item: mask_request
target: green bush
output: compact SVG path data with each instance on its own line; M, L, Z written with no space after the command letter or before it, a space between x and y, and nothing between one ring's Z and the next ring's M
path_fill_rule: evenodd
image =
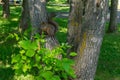
M54 48L56 49L50 50L45 48L44 46L45 40L44 41L43 36L37 35L35 37L34 41L32 41L26 38L26 37L21 40L18 36L17 34L14 34L16 38L18 41L17 47L19 47L19 53L16 53L16 54L12 56L12 60L13 68L15 71L15 75L18 76L22 75L26 76L28 75L32 75L33 80L68 80L70 78L74 78L76 77L74 73L74 71L72 67L74 65L74 61L70 59L69 60L66 56L65 48L66 50L68 46L67 44L61 44L61 46ZM57 57L58 55L62 55L63 56L62 59L58 59ZM74 52L69 55L74 56L76 55ZM17 77L17 80L25 80L23 79L18 79Z

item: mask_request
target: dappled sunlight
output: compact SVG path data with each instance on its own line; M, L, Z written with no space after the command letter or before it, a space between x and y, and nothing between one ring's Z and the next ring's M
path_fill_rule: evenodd
M60 43L66 42L67 38L66 40L67 32L67 24L68 20L64 18L65 19L61 18L56 18L54 19L58 24L59 26L58 27L59 29L56 35L56 36Z
M10 6L10 9L13 10L20 10L21 6Z
M7 30L8 32L9 26L6 27L5 25L9 25L10 23L7 19L1 18L3 20L0 20L0 33L2 34L6 32ZM2 35L1 34L1 36L2 36Z
M1 36L4 36L7 35L8 33L12 32L18 29L18 26L19 26L19 17L20 17L20 13L21 13L21 7L20 6L17 6L15 7L15 6L12 6L10 7L11 10L10 11L12 13L10 14L10 18L7 19L2 18L2 16L0 16L1 20L0 20L0 34L3 34ZM1 12L3 11L0 9ZM1 7L0 8L1 8Z
M12 18L11 21L18 21L18 18Z
M14 21L10 21L6 19L7 20L3 19L4 20L0 21L0 30L1 28L0 33L2 33L4 36L5 34L17 29L18 25L18 21L16 21L18 19L13 19Z
M14 18L18 18L18 20L21 14L21 6L18 6L14 7L16 6L12 6L10 7L10 11L11 15L10 13L11 16L9 17Z
M66 33L67 32L67 28L62 28L61 27L60 32Z
M15 43L16 42L15 39L14 39L8 35L11 33L13 33L18 29L19 21L20 14L21 8L19 7L15 7L13 6L9 8L11 8L11 13L9 18L7 19L6 19L1 16L0 17L0 36L1 34L0 39L0 62L1 60L0 65L1 65L0 68L1 68L0 73L0 77L1 75L0 79L5 80L3 79L9 80L11 80L9 79L8 79L9 77L9 75L11 79L11 77L13 75L13 71L10 71L13 69L7 69L11 67L10 65L11 63L11 56L13 52L15 52L14 46L13 46ZM0 6L0 14L2 13L2 9ZM8 76L8 77L8 78L5 78L6 77ZM7 74L4 74L5 73Z
M69 7L68 6L64 7L60 6L47 6L47 9L50 13L51 11L55 12L59 12L57 11L62 12L68 12L69 11Z

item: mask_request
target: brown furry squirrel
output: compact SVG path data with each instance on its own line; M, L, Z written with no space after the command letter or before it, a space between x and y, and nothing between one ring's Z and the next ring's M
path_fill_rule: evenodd
M57 15L54 13L49 13L48 16L48 22L44 23L44 22L40 25L42 25L40 29L41 29L41 33L42 31L45 35L50 36L54 36L58 29L58 24L54 21L51 19Z

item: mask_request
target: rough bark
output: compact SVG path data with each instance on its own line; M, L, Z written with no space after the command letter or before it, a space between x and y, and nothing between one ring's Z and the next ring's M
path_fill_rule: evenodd
M3 6L3 11L2 15L4 18L8 18L10 15L10 11L9 4L9 0L2 0Z
M83 9L82 11L83 7L82 9L83 5L82 7L82 1L80 0L71 0L70 5L70 12L69 16L68 29L68 38L67 36L68 42L72 47L69 51L69 52L74 51L76 52L77 51L78 43L80 40L80 39L81 25L82 27L81 23L82 25L82 13Z
M49 27L51 25L52 25L52 27L55 25L50 24L48 20L49 20L48 17L46 9L46 0L28 0L29 4L30 17L32 28L32 36L33 36L37 33L42 33L43 28L45 31L45 29L48 30L50 30L46 28L51 28ZM52 36L48 34L48 36L47 34L45 39L46 41L46 45L45 43L46 48L50 49L50 50L54 48L54 47L58 45L58 42L54 35L52 35ZM47 27L42 25L50 25L48 26ZM48 32L47 30L46 32Z
M71 14L69 18L68 32L69 36L68 41L72 42L72 46L75 48L77 48L76 53L77 51L77 55L78 56L74 57L76 63L74 67L77 78L74 80L94 80L94 76L96 71L97 63L99 55L100 47L102 42L104 31L106 18L107 6L107 0L86 0L85 7L85 12L84 16L80 17L80 15L75 16L79 9L75 8L74 5L79 6L77 5L81 5L84 6L81 4L82 0L78 1L79 0L73 0L72 2L72 6L70 14ZM79 21L80 21L78 28L76 30L76 26L71 25L73 24L77 24L75 23ZM79 20L78 21L74 21L74 23L71 19L75 18L74 17ZM78 47L74 47L74 46L75 44L77 44L77 46ZM72 12L73 10L73 14Z
M30 17L28 7L28 0L23 0L22 7L22 11L20 23L19 28L20 32L24 32L27 28L28 30L29 20L30 20L29 17Z
M45 22L46 23L48 19L47 18L46 4L46 1L44 0L28 0L29 6L30 16L31 24L33 28L32 34L34 35L35 33L39 32L39 28L40 28L42 23Z
M117 12L118 0L111 0L111 7L110 12L111 10L110 15L110 20L108 30L107 32L116 32L117 30Z

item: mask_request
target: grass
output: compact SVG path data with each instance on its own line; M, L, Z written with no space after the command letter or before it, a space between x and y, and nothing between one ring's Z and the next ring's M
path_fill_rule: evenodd
M49 6L48 4L47 9L49 12L69 12L69 7L67 5L66 7L62 6Z
M14 72L11 67L13 66L10 64L11 58L12 53L17 51L18 50L13 48L15 41L14 43L14 39L12 39L12 36L10 36L8 37L9 34L17 31L20 15L21 10L20 6L15 6L17 7L12 6L11 9L11 15L9 19L6 19L2 18L1 13L2 15L2 8L0 7L0 39L0 80L12 80L14 75ZM97 71L96 73L95 80L120 80L120 48L120 23L119 25L119 31L117 33L105 34L103 42L101 49L100 55L98 63ZM59 31L56 36L59 40L60 43L65 42L66 42L67 30L67 19L55 18L55 21L59 23ZM48 11L61 12L68 12L68 7L48 6Z
M100 58L99 56L98 66L96 74L96 79L94 80L120 80L120 62L119 64L120 58L120 45L119 40L120 42L120 33L114 33L110 34L105 34L103 42L101 49Z

